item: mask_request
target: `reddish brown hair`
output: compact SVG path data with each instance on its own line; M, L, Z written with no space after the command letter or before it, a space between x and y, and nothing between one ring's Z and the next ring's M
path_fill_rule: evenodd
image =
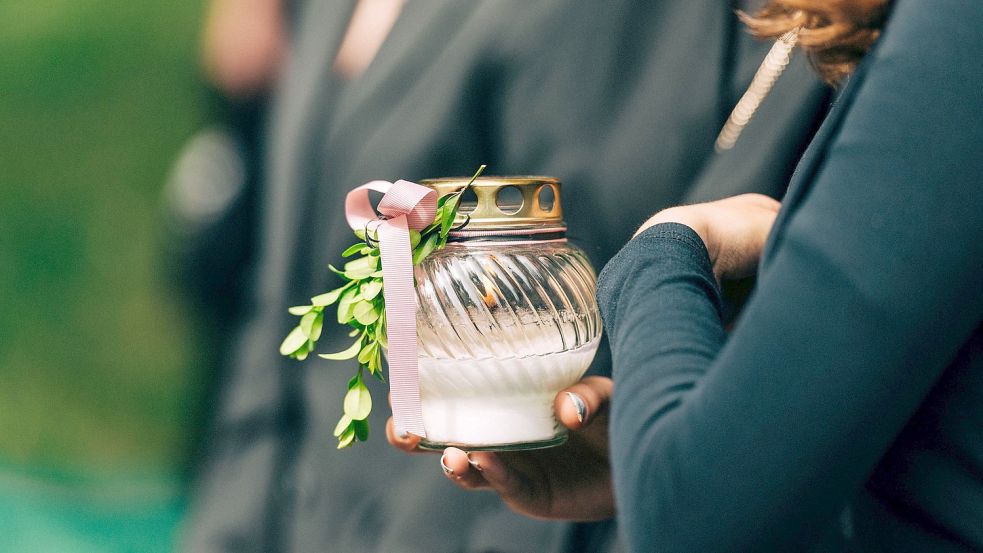
M763 8L752 16L742 13L741 17L755 35L764 38L777 38L790 31L799 30L799 45L808 52L813 63L824 79L831 83L837 83L854 70L857 64L877 39L890 9L891 0L770 0Z

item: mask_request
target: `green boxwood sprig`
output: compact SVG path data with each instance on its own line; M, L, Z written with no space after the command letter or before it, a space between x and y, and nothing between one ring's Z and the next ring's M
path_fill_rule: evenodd
M342 269L327 266L344 281L343 285L328 292L312 297L309 305L294 306L287 310L300 318L298 325L292 329L280 345L279 354L303 361L314 351L323 329L325 307L337 304L337 323L352 327L348 335L356 340L346 350L328 354L318 354L322 359L337 360L357 359L358 367L354 376L349 381L343 404L343 414L333 431L340 449L368 439L369 431L368 417L372 408L372 397L363 379L365 372L381 381L385 381L382 371L382 351L388 348L383 280L377 236L367 234L365 229L357 229L354 234L361 240L344 250L341 257L353 259L345 263ZM486 166L482 164L465 187L458 191L438 198L435 220L420 232L409 230L413 265L417 265L432 253L445 247L459 209L462 195L483 172Z

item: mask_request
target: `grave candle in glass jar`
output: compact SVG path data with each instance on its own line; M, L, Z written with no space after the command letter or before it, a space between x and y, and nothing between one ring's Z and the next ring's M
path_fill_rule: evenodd
M595 297L596 275L584 252L567 241L560 196L560 182L548 177L483 177L476 180L464 198L448 244L415 267L420 398L426 435L420 447L438 449L452 445L474 450L532 449L564 443L567 434L554 415L554 395L578 381L593 360L601 335L601 320ZM443 195L460 190L468 179L433 179L420 182Z

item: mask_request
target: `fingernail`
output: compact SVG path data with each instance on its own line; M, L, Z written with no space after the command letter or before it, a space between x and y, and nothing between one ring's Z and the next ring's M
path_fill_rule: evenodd
M443 471L445 475L453 475L454 473L453 469L451 469L445 462L443 454L440 459L440 464Z
M479 463L470 458L470 455L468 455L468 461L471 466L479 472L483 472L483 469Z
M587 417L587 406L582 397L577 394L570 392L566 392L570 400L575 408L578 420L582 424Z

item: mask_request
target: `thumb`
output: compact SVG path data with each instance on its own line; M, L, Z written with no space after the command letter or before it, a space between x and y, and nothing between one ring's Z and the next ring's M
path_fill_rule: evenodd
M578 383L558 393L554 401L554 407L560 422L570 430L577 430L585 427L602 414L606 412L613 390L613 383L611 379L606 377L593 376L585 378Z

